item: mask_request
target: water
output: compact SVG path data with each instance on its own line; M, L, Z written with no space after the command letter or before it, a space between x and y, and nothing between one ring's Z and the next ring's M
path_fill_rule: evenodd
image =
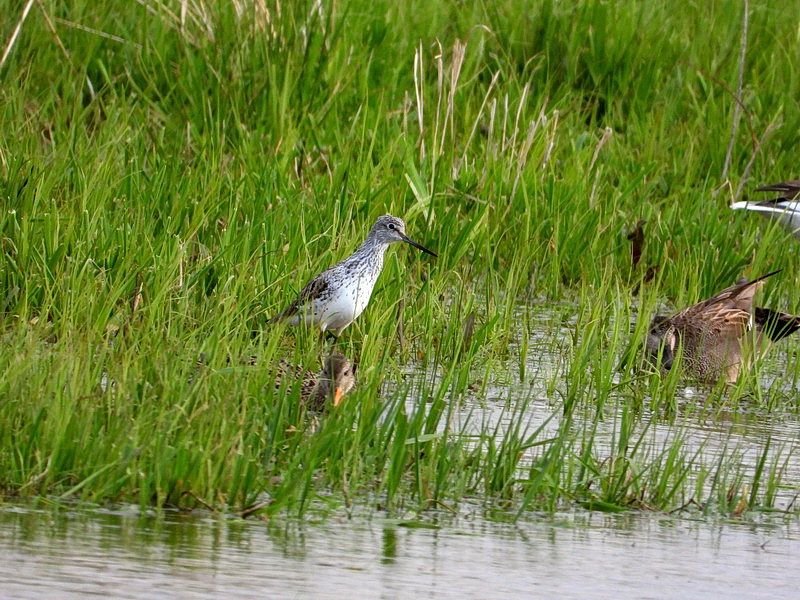
M275 523L174 514L143 516L134 511L84 510L42 510L24 506L6 506L0 510L0 597L5 598L322 598L546 598L661 598L796 598L800 577L796 564L800 555L800 537L795 521L771 523L708 522L641 513L614 516L582 512L512 525L487 521L475 514L440 523L438 529L408 528L383 519L330 519L320 524L291 522Z
M790 406L769 411L752 409L745 398L733 409L725 409L713 403L706 407L704 395L709 391L688 385L679 391L681 408L664 415L645 406L639 407L630 438L637 441L640 435L644 441L639 456L646 454L648 463L657 462L656 455L677 443L682 453L698 469L687 476L693 482L700 468L709 470L720 461L726 465L725 469L751 480L766 452L765 468L767 472L779 472L782 485L776 490L772 507L781 510L797 509L800 492L800 421ZM467 393L451 402L452 412L449 419L442 419L438 429L477 437L482 433L510 431L521 422L526 436L542 428L537 439L556 438L563 419L563 407L547 389L551 380L561 381L567 377L565 363L552 353L553 343L537 331L530 338L525 381L521 382L515 377L519 370L512 358L496 372L497 380L491 381L478 393ZM575 448L582 447L584 437L593 447L595 456L605 459L614 455L619 437L622 410L631 403L625 396L612 394L605 407L601 419L595 419L596 408L588 404L573 411ZM773 355L762 363L765 389L775 381L773 374L780 369L778 357ZM411 366L406 375L440 383L440 373L420 373ZM541 450L531 447L520 460L521 474ZM409 414L419 408L412 394L406 402L406 409ZM786 382L786 388L778 391L795 400L797 391ZM554 315L539 311L538 317L545 322Z

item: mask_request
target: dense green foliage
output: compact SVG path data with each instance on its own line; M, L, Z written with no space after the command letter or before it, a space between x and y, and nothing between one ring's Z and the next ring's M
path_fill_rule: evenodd
M647 420L695 413L677 399L678 377L642 377L617 370L620 358L661 303L681 307L746 276L784 268L765 288L766 305L800 313L795 245L775 224L726 208L739 190L796 176L800 89L796 51L800 5L762 0L750 5L739 122L726 174L725 159L734 120L744 6L729 2L466 2L345 0L284 2L48 1L33 6L0 70L0 287L0 488L11 492L242 510L269 497L267 511L303 512L315 498L414 507L454 505L467 495L517 512L579 502L603 508L634 506L674 509L693 499L713 511L772 506L781 464L764 459L752 474L730 455L704 465L682 441L682 424L664 448L646 440ZM360 361L359 386L344 407L307 432L296 388L273 390L273 361L284 357L316 368L324 345L311 333L264 325L309 278L355 249L376 217L387 212L406 218L409 235L441 254L436 260L405 247L393 247L368 309L345 333L340 349ZM740 404L794 413L798 361L776 357L785 375L769 386L755 373L732 390L708 391L711 406ZM462 402L485 395L492 381L502 381L503 427L454 427ZM534 409L530 380L547 388L555 431L525 429L525 415ZM28 2L12 0L0 27L4 49ZM626 233L645 218L642 260L634 266ZM598 439L597 426L609 418L616 424L612 441ZM239 362L252 354L259 358L255 367Z

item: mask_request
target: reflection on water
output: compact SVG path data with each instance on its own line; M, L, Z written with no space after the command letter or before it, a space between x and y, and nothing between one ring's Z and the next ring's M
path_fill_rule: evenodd
M0 596L16 598L83 598L91 595L119 598L345 598L519 598L524 597L595 598L674 598L707 597L796 599L800 576L796 568L800 542L795 524L710 523L645 514L611 516L591 512L557 516L555 521L500 524L468 517L441 523L438 529L410 528L376 518L351 521L331 519L322 524L282 523L217 519L206 516L167 515L159 517L108 511L55 511L6 506L0 510Z

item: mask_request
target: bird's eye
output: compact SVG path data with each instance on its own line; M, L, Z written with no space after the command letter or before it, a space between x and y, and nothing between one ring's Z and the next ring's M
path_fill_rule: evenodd
M395 230L396 228L395 224L393 223L388 223L387 226L387 228L391 230Z

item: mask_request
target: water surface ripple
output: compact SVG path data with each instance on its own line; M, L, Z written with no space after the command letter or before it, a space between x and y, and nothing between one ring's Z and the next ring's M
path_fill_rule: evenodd
M542 597L611 599L628 598L796 598L800 577L796 567L800 551L797 523L749 523L696 521L649 514L609 515L581 512L559 515L554 520L511 525L466 517L442 524L439 529L408 528L384 519L331 519L321 524L229 520L200 516L170 515L147 517L122 511L44 510L6 505L0 512L0 596L4 598L165 598L437 598L441 599Z

